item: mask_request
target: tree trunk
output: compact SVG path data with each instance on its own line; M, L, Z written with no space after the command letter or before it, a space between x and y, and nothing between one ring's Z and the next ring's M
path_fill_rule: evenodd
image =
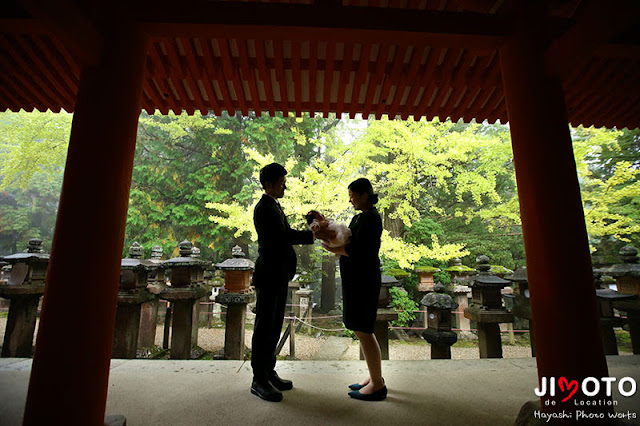
M335 256L327 257L323 258L322 267L321 297L321 303L320 310L324 313L328 312L334 309L336 305L336 284L335 277L336 267Z
M389 232L392 238L400 238L404 235L405 229L404 224L400 218L390 218L389 215L393 213L397 210L397 204L392 204L389 209L384 212L383 221L383 228Z

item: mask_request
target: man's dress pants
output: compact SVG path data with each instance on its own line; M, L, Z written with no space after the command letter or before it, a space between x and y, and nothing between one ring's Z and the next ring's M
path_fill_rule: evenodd
M268 374L275 370L276 360L275 350L279 341L282 328L287 296L288 290L288 284L286 281L282 282L272 282L264 282L262 286L257 289L257 298L256 313L252 343L252 352L251 363L255 380L268 380Z

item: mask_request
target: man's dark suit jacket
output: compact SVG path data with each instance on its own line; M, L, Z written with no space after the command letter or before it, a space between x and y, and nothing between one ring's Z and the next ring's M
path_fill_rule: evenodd
M287 282L292 279L295 274L297 261L295 252L292 245L297 244L313 244L313 231L298 231L291 229L284 214L274 198L265 194L257 204L254 211L254 224L258 234L259 255L256 261L253 277L253 285L257 288L261 288L266 282Z

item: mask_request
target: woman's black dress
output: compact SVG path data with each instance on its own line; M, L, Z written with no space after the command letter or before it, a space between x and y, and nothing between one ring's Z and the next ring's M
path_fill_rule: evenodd
M354 216L349 226L352 232L349 243L345 247L348 256L340 256L340 269L342 281L343 301L343 320L346 327L351 330L369 333L373 333L381 284L380 261L378 255L381 243L382 221L376 209L373 207L367 211Z

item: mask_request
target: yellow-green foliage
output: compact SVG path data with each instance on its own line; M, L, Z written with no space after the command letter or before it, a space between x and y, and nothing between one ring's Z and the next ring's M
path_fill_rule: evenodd
M19 113L5 112L0 115L0 190L4 190L11 186L22 189L26 189L34 175L42 171L39 175L51 180L57 175L61 175L66 158L72 119L72 114L64 112L58 113L48 112L26 112L22 109Z

